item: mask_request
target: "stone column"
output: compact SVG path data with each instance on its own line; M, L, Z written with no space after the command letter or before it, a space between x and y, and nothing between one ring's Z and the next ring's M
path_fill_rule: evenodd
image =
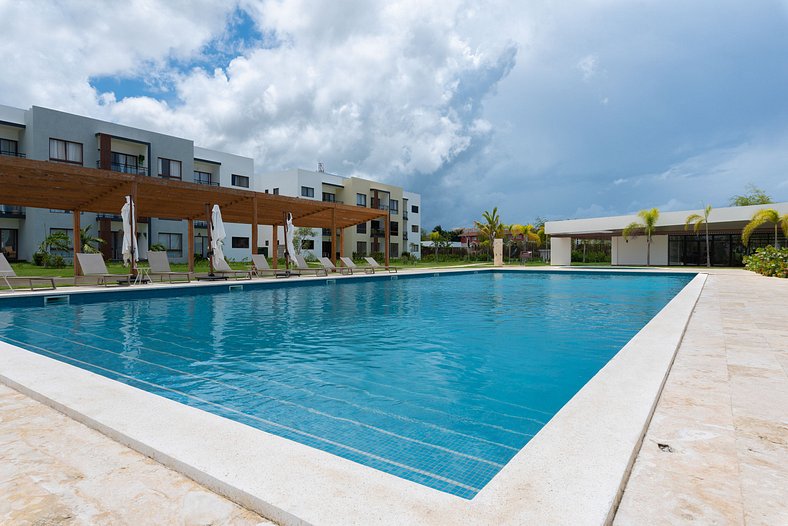
M494 266L498 267L503 266L503 239L499 238L495 238L493 246L494 262Z

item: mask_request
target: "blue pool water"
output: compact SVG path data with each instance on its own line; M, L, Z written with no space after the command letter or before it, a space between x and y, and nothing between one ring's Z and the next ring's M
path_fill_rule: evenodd
M642 275L603 273L482 273L433 277L339 281L306 286L267 288L210 294L128 300L117 297L111 301L65 306L0 308L0 339L128 384L464 498L472 498L612 356L691 279L692 275Z

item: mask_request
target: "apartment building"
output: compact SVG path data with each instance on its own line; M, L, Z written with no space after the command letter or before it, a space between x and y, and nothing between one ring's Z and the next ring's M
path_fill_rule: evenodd
M260 175L258 181L258 191L326 202L335 202L390 211L390 257L397 258L407 251L412 257L420 258L421 198L419 194L403 190L402 188L356 177L345 177L325 172L320 165L316 171L293 169ZM385 226L382 220L373 220L348 229L343 233L337 232L336 248L342 243L345 254L364 256L385 252ZM312 229L312 235L304 236L301 243L302 252L317 256L331 257L331 229ZM262 227L263 251L268 254L272 236L272 227ZM279 240L285 239L280 227ZM284 250L280 244L279 255Z
M190 140L35 106L27 110L0 105L0 154L161 178L180 180L200 184L254 190L255 186L253 159L198 147ZM9 206L3 205L0 189L0 247L10 260L30 260L44 238L55 232L64 231L71 240L73 224L71 212ZM140 218L138 226L140 253L143 257L150 244L160 244L165 247L172 262L187 261L187 226L185 221L162 218ZM120 259L122 236L119 201L117 215L82 213L80 220L83 227L91 226L91 233L106 240L100 248L108 259ZM226 256L232 259L248 258L250 251L251 225L227 224ZM195 252L205 257L208 247L206 222L195 221ZM70 257L70 251L62 253L63 257Z

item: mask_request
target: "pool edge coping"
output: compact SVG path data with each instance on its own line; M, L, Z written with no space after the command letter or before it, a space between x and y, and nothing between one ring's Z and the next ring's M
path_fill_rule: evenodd
M707 274L699 273L634 337L549 422L472 501L431 489L304 445L181 404L2 342L0 348L9 347L15 356L11 361L7 352L0 354L0 381L149 456L221 494L272 519L287 524L353 524L373 521L384 524L436 524L474 519L508 524L523 521L538 522L542 516L559 523L578 519L568 508L581 511L582 523L602 524L611 520L691 314L704 285ZM618 444L615 462L608 460L607 484L600 484L600 476L593 476L593 486L580 492L580 498L570 499L566 492L578 486L577 476L570 477L560 461L553 484L533 485L535 464L549 469L550 451L567 447L565 441L554 442L562 427L578 427L577 414L588 410L589 394L621 394L608 392L623 365L624 371L638 345L656 345L660 367L649 381L653 384L640 399L634 429L628 428L622 445ZM220 435L246 438L251 441L263 440L268 448L282 458L260 458L260 450L249 450L236 460L235 470L222 463L216 464L217 445L199 452L204 443L195 444L194 436L206 439L199 431L203 425L217 430ZM189 431L173 437L160 437L162 427L151 423L142 406L156 409L155 416L163 425L175 421ZM247 475L253 465L264 471L264 478L280 479L291 489L277 492L273 483L261 488ZM136 403L136 424L118 418L113 403L120 397ZM112 393L108 401L96 401L93 390ZM487 272L501 269L459 269L447 272ZM666 324L672 330L669 339L654 330L664 330ZM233 459L232 451L222 451L222 462ZM304 493L294 501L286 492ZM314 487L331 481L336 488ZM541 504L534 510L533 500Z

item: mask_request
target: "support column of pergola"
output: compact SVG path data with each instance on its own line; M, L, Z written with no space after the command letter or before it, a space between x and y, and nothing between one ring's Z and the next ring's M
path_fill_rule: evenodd
M252 223L251 226L251 248L252 254L258 254L258 200L256 196L253 199Z
M336 266L336 236L337 232L336 221L336 207L332 208L331 225L331 250L330 259Z
M385 265L387 266L389 265L390 255L390 212L387 211L385 218L385 245L384 249L385 259Z
M72 224L73 231L73 260L75 277L82 275L82 270L77 257L77 253L79 253L81 246L81 223L80 210L76 209L72 211L73 217L73 226Z
M271 253L273 269L278 269L278 226L275 222L272 226L272 255Z
M188 265L188 272L194 272L195 261L194 256L195 252L194 235L194 219L190 217L187 221L188 251L187 257Z

